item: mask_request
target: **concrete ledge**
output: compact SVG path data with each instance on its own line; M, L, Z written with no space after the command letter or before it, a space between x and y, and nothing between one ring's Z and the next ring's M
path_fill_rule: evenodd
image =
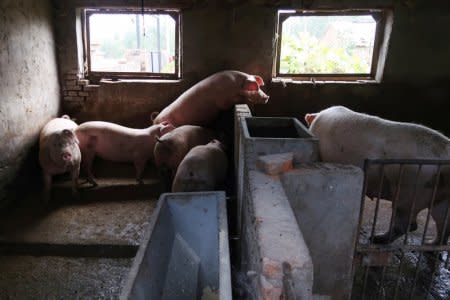
M250 171L248 175L248 193L246 193L246 208L244 216L245 230L243 236L244 244L249 246L243 248L244 265L247 270L255 271L259 276L253 284L258 298L267 299L278 299L292 295L299 299L312 299L313 269L312 260L302 234L298 226L291 208L280 181L278 177L267 175L257 171Z
M243 139L242 120L243 118L252 116L248 105L244 104L240 104L234 106L234 139L235 137L234 146L234 156L235 172L236 184L237 192L236 190L237 198L236 208L237 222L237 232L240 233L242 225L242 213L244 186L244 152L243 147L244 143Z

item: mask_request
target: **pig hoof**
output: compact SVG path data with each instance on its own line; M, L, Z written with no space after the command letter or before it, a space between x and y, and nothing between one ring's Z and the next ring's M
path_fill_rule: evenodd
M144 181L141 179L137 179L138 184L141 184L139 185L144 184Z
M92 184L93 187L97 187L99 185L93 180L91 179L87 181L91 184Z

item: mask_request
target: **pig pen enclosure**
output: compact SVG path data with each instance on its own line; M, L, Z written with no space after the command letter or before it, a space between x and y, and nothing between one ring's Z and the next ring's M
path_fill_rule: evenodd
M436 245L429 245L435 239L437 228L446 237L450 211L448 202L441 200L448 196L445 172L450 165L450 161L410 160L376 160L367 162L364 168L364 181L352 181L350 171L358 168L342 165L335 174L339 179L324 176L322 181L311 177L314 183L308 192L312 194L321 194L314 188L334 186L341 200L350 197L345 187L355 195L353 205L360 202L361 208L358 219L358 207L354 220L350 221L349 208L339 209L340 201L335 201L335 207L322 201L330 214L342 214L337 221L350 223L351 230L328 225L327 232L340 231L332 234L334 240L352 240L350 230L359 233L354 244L348 243L347 252L351 254L355 246L354 265L343 260L353 275L353 288L350 280L346 281L351 299L422 299L445 300L450 296L450 248L444 238L438 239ZM27 225L10 232L0 246L0 254L13 259L3 261L3 273L0 277L0 294L12 296L26 296L27 286L32 288L39 297L101 296L115 298L120 294L130 276L130 270L139 248L152 249L142 242L145 229L149 227L148 215L153 215L150 222L162 217L154 211L155 199L164 190L153 169L149 169L143 185L137 186L128 179L134 177L130 166L124 166L111 175L111 166L100 161L98 173L103 178L113 175L120 178L103 179L98 188L81 190L82 201L77 204L71 202L53 207L50 213L37 208L25 216L37 215L33 222L16 220L11 225ZM268 218L247 214L247 210L231 206L227 216L230 222L241 216L250 220L252 224L238 220L246 228L252 226L269 226L270 231L287 221L301 233L297 238L307 237L309 228L302 227L294 202L305 195L285 187L303 181L295 174L311 167L308 162L328 171L334 167L317 161L317 141L297 119L252 117L247 106L235 109L241 117L239 129L250 128L239 133L235 158L240 161L235 171L239 173L242 167L244 181L237 184L237 189L260 189L257 202L266 202L265 210L278 213L272 224ZM277 175L271 175L264 179L256 166L261 159L291 151L294 169L281 176L281 188L275 188ZM374 243L374 237L394 227L398 206L404 207L404 199L409 199L406 211L406 232L415 226L415 212L421 210L417 218L418 229L386 244ZM233 299L260 299L258 293L245 283L255 275L245 270L233 269ZM319 235L314 235L315 242L329 247L317 254L307 239L305 247L274 253L284 255L283 259L291 262L309 252L313 258L313 265L321 265L314 258L336 250ZM193 269L203 268L188 246L178 246L170 240L176 246L171 250L163 250L165 254L181 253L180 259L188 257ZM230 236L231 245L251 248L259 246L268 236L260 236L250 244L241 244L248 234L243 230L240 236ZM45 285L39 276L46 273L45 266L50 263L56 265L58 270ZM69 183L63 180L55 191L58 198L68 197ZM179 210L176 214L162 221L169 223L183 219L185 210ZM232 247L231 265L238 268L239 250ZM281 197L285 192L290 200L283 205L281 201L270 207L272 199ZM300 295L294 288L281 287L283 295ZM34 265L34 271L25 277L16 276L30 265ZM275 243L290 239L277 234L270 237ZM67 281L64 292L59 293L61 278ZM264 130L265 127L286 128L283 132ZM168 233L168 226L159 226L160 235ZM328 293L329 299L347 299L336 294ZM6 286L11 281L13 286L23 288L21 292ZM327 276L336 277L338 273L330 268ZM157 277L160 286L164 286L164 275ZM324 275L314 274L314 285ZM292 209L297 218L286 219ZM72 279L72 270L76 270L81 274ZM307 291L306 280L299 285ZM135 220L130 220L128 214L135 214ZM442 220L438 226L432 217ZM194 288L189 288L193 294L200 293ZM117 216L115 221L107 219L112 215ZM20 271L14 264L20 260ZM436 207L440 213L432 215ZM294 285L300 282L290 278ZM324 207L313 203L319 210ZM311 293L319 294L314 288ZM190 226L180 226L184 230ZM313 271L310 267L305 273ZM257 142L264 146L255 146ZM248 289L243 293L238 291Z
M356 244L354 264L355 274L351 299L450 299L450 247L447 243L450 207L448 189L442 171L450 166L450 160L366 160L364 168L365 176L359 225L359 234ZM393 172L395 179L392 183L387 181L385 174L388 172ZM368 179L371 172L378 178L373 182ZM399 231L395 231L396 224Z
M287 299L329 300L392 299L450 300L450 247L447 240L450 219L449 161L369 161L364 169L320 161L319 138L304 126L303 116L337 104L385 119L422 124L450 136L447 105L450 98L450 39L446 38L450 24L450 1L398 0L289 1L285 0L169 0L165 1L81 0L19 0L0 3L0 299L91 299L144 298L153 279L152 294L146 298L203 299L205 295L222 299ZM78 199L72 198L70 181L67 175L55 175L52 201L46 206L41 201L42 178L38 160L39 132L50 118L67 114L79 124L89 121L106 121L132 128L149 127L153 112L161 112L186 91L212 74L231 69L258 76L257 83L271 100L264 104L234 105L235 113L241 117L230 127L227 113L214 116L231 141L225 190L201 200L199 196L163 194L169 190L157 167L150 163L144 172L143 182L137 185L132 164L98 160L93 164L98 186L81 183ZM358 68L347 74L311 74L309 70L290 70L311 61L323 65L352 65L340 49L326 52L324 46L343 43L349 36L352 53L368 53L363 75ZM337 21L304 33L307 27L293 21L312 16L323 18L350 17L355 30L343 32L348 26ZM129 27L116 20L105 26L104 41L97 40L95 18L104 15L125 15L131 13ZM211 93L216 98L234 90L218 84ZM103 71L91 63L102 62L115 68ZM369 27L375 29L373 38L361 30ZM126 67L136 68L139 72L124 72ZM319 40L315 37L321 30L326 34ZM325 51L332 60L325 62ZM115 50L127 50L121 56ZM368 14L358 21L358 15Z

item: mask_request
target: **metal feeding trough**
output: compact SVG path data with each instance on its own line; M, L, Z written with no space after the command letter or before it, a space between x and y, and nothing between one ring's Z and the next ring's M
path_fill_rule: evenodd
M120 299L232 299L231 286L227 220L225 192L166 193L161 195L156 209L153 215L142 243L139 249L130 272L127 283L122 292Z

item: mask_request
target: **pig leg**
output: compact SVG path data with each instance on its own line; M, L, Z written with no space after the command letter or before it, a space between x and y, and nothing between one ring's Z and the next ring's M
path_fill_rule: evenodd
M392 216L394 219L390 222L393 222L392 226L392 230L380 235L373 236L373 243L385 244L389 243L395 240L406 233L408 227L409 215L410 213L407 209L406 211L398 207L395 212L395 217L394 214L394 210ZM416 220L417 216L417 213L414 213L411 222L410 231L415 231L417 228L417 224Z
M52 179L52 175L51 175L47 173L43 172L44 188L44 203L47 204L49 203L51 196L51 189Z
M431 214L436 223L437 234L435 239L434 244L439 245L446 245L450 234L450 222L447 211L450 205L449 201L441 201L432 208Z
M174 173L170 168L166 167L160 167L158 172L160 177L165 191L166 191L170 192Z
M79 199L78 184L78 180L79 176L80 166L78 165L79 166L75 166L73 170L71 171L72 187L72 197L75 199Z
M87 177L87 181L93 185L93 186L97 186L98 185L95 181L92 172L92 165L95 155L93 152L87 151L82 153L82 157L83 167L86 172Z
M138 160L134 160L134 164L136 171L136 179L139 184L143 184L144 183L142 178L144 169L147 162L147 160L137 159Z
M92 172L92 164L95 157L95 148L96 138L94 137L90 137L88 142L86 146L82 151L82 164L87 176L87 181L93 185L93 186L97 186L98 185L95 181Z

